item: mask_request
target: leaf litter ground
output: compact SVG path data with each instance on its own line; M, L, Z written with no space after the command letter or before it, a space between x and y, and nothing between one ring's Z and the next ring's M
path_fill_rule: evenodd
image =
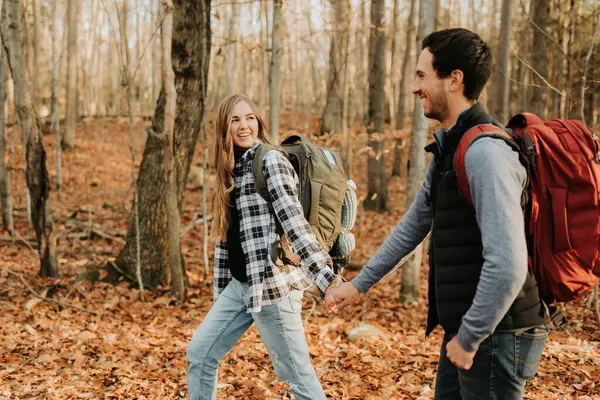
M202 259L202 225L196 226L181 238L190 284L185 303L177 306L166 287L145 292L145 302L140 301L138 290L123 282L115 286L103 283L92 284L82 279L82 274L116 256L125 238L132 195L128 126L126 120L96 120L83 122L78 128L75 151L63 154L64 187L61 202L52 194L54 216L59 239L60 278L37 278L38 258L25 242L33 243L33 232L27 223L23 169L13 171L13 197L16 229L24 240L0 241L0 399L173 399L186 397L186 345L212 304L212 277L204 278ZM329 399L432 399L441 335L439 328L429 338L425 338L426 303L425 294L415 305L407 306L397 302L402 272L396 271L370 291L363 301L340 314L329 314L309 297L305 297L303 314L312 361ZM564 309L570 321L569 332L551 332L537 375L527 385L525 399L600 399L600 334L592 312L581 303L568 304ZM256 329L252 327L222 361L219 371L218 399L291 399L287 386L276 379L268 356ZM359 264L367 261L404 212L404 185L398 180L390 180L391 211L383 214L362 211L355 230L358 240L354 262ZM363 196L366 186L366 135L356 132L354 138L353 171L362 171L354 177ZM193 184L187 191L182 216L182 227L190 222L195 212L201 210L202 190ZM366 323L377 327L382 335L352 343L348 339L348 332L354 327ZM45 136L51 182L55 182L55 139ZM28 285L38 294L88 310L95 314L40 300L27 288L18 276L10 272L21 274ZM139 122L136 134L137 168L144 142L144 126ZM22 169L24 156L18 144L12 165ZM426 294L427 267L423 267L421 291ZM320 139L334 146L342 139L329 137ZM201 147L199 143L194 164L201 164ZM347 270L346 277L351 278L356 272ZM87 234L90 224L95 234ZM390 152L386 162L391 166Z

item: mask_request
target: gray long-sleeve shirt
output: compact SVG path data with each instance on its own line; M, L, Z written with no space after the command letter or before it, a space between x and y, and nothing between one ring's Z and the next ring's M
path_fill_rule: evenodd
M472 144L465 156L465 168L476 213L476 217L482 236L484 263L473 304L464 316L456 338L466 351L476 351L483 340L493 332L512 304L524 284L527 273L527 252L524 228L524 220L520 204L521 196L526 180L526 172L517 155L504 141L491 138L483 138ZM414 201L404 216L360 273L351 282L362 293L366 292L389 272L406 255L422 242L431 229L432 223L430 206L426 203L430 190L433 162L428 165L427 176Z

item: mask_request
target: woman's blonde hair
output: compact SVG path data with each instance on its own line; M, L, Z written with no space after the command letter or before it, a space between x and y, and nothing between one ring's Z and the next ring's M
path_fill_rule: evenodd
M232 118L233 110L238 103L243 102L247 103L253 110L256 114L256 109L252 101L246 96L242 94L233 94L224 98L220 103L218 107L215 132L216 136L213 157L213 161L216 173L216 177L215 188L211 200L211 206L213 217L211 225L211 238L226 241L227 237L227 231L229 224L229 209L232 198L234 183L233 171L235 163L233 138L229 133L229 129ZM256 115L258 123L258 138L268 144L267 132L266 125L260 116Z

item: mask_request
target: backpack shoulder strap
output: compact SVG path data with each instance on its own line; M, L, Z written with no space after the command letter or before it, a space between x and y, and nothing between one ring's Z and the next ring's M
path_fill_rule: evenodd
M264 175L263 164L264 157L266 153L272 150L276 150L281 151L285 156L285 152L280 148L271 144L263 143L256 150L252 163L252 167L255 184L257 193L267 202L269 201L268 189L267 188L266 179Z
M513 142L513 140L511 135L503 129L496 125L492 124L482 124L474 127L467 131L463 136L460 141L454 156L454 166L457 176L457 180L460 192L469 204L473 205L473 202L467 177L465 166L465 161L466 153L470 146L477 140L484 137L493 137ZM511 147L515 148L512 144Z

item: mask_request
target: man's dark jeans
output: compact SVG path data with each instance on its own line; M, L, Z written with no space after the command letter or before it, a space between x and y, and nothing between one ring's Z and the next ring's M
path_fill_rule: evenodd
M446 345L454 335L445 335L442 345L435 386L435 400L517 400L522 398L526 380L534 376L549 332L545 325L523 331L513 332L495 332L482 342L475 356L473 364L470 370L466 371L456 368L446 357Z

